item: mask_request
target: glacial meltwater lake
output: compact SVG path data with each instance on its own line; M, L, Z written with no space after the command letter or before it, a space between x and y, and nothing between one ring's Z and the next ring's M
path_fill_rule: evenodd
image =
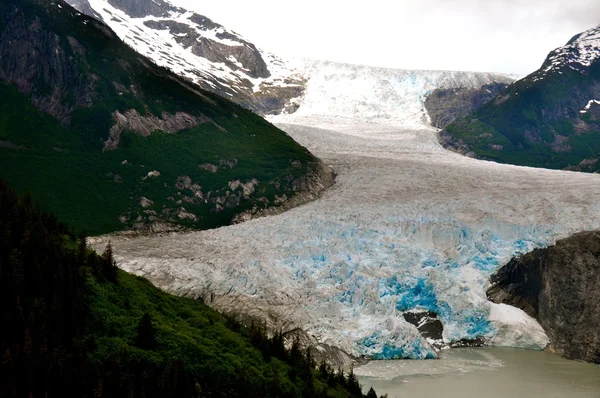
M463 348L444 351L439 360L416 361L412 360L392 361L374 361L354 370L366 391L372 386L379 395L388 394L390 398L427 398L431 397L462 398L600 398L600 366L581 362L567 360L548 352L502 348Z

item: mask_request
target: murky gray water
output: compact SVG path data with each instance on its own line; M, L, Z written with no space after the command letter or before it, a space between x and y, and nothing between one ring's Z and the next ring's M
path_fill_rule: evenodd
M380 395L388 393L390 398L418 398L422 397L465 398L568 398L600 398L600 366L579 362L566 360L550 353L526 350L495 348L468 348L444 351L441 359L432 361L374 361L355 370L366 390L372 386Z

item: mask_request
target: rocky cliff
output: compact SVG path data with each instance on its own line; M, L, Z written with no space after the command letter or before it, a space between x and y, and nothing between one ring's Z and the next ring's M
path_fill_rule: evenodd
M425 106L431 121L432 126L442 129L455 120L471 113L493 98L509 85L507 83L495 82L496 83L486 84L478 88L471 88L467 87L444 89L437 89L426 98L425 102Z
M488 291L489 298L494 302L508 304L522 309L530 315L536 317L550 339L551 349L557 353L571 359L600 363L600 285L600 231L579 233L561 241L546 249L539 249L519 257L513 259L492 277L492 286Z

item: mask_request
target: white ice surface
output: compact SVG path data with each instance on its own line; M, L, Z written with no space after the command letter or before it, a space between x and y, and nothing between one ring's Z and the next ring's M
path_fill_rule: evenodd
M491 303L489 319L495 330L493 335L489 340L490 345L525 348L545 348L549 342L548 338L540 324L533 318L520 309L504 304L499 304Z
M371 123L378 123L406 129L421 129L430 127L430 121L423 104L426 97L438 88L478 88L485 84L497 82L510 83L514 80L506 75L474 72L402 70L345 64L323 61L306 61L295 64L308 81L304 97L300 99L300 108L294 115L294 121L301 117L326 119L333 123L353 124L356 119Z

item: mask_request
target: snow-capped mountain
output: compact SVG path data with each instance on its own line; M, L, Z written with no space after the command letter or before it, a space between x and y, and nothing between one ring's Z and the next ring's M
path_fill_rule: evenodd
M595 172L600 170L600 100L600 25L573 37L566 45L556 49L549 54L541 68L513 84L471 115L448 126L441 134L442 143L447 147L482 158L508 163L539 167Z
M260 114L269 115L294 113L301 106L322 107L300 110L300 115L318 112L329 117L343 117L345 112L354 116L358 112L371 121L402 123L408 127L429 125L429 118L423 104L426 96L437 89L477 89L486 84L512 82L512 78L505 75L469 72L409 71L307 60L284 61L275 55L261 50L238 34L201 15L173 5L165 0L67 0L81 11L102 19L128 44L157 63L197 83L202 87L232 100ZM342 100L336 97L346 89L336 85L336 81L345 82L351 77L355 96L364 96L360 101ZM327 103L334 99L337 106L353 106L353 110L331 108ZM321 97L322 102L302 98L306 95ZM387 101L379 101L381 95Z
M262 51L239 35L204 16L175 6L168 1L160 0L68 0L69 3L83 12L101 19L113 29L121 39L141 54L147 56L159 65L170 69L176 73L195 82L203 88L221 95L261 114L278 113L285 108L289 100L298 97L302 94L304 80L302 76L275 55Z
M561 74L565 67L584 74L587 73L587 69L600 57L600 25L596 27L581 33L575 36L564 46L556 49L550 53L541 68L528 78L535 82L555 73Z

